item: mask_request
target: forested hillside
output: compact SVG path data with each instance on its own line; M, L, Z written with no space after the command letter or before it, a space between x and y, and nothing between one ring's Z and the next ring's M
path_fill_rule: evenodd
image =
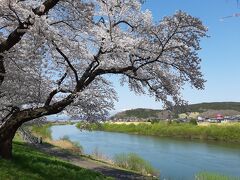
M204 114L202 115L206 114L217 113L219 110L219 113L223 113L227 115L232 115L240 113L240 102L211 102L213 103L208 103L192 104L185 107L180 108L178 112L179 113L194 112L198 112ZM137 108L139 109L134 109L128 110L118 113L110 118L113 119L125 119L130 118L147 119L151 119L152 118L157 119L157 118L161 119L165 119L169 117L170 115L169 111L165 110L157 110L151 109Z

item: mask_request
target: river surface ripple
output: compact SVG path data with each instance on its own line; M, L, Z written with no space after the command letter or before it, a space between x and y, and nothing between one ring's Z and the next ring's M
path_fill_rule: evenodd
M74 126L76 125L60 125L60 126L51 126L52 134L52 138L55 140L59 139L65 135L69 137L71 141L78 142L83 146L84 153L88 154L92 154L96 149L108 157L113 158L115 154L132 152L137 154L151 163L154 167L160 171L161 179L174 180L190 180L194 179L194 175L199 172L205 171L210 172L215 172L232 176L240 176L240 145L236 145L212 142L196 141L184 140L168 138L163 138L148 136L133 135L121 133L117 133L97 131L81 131Z

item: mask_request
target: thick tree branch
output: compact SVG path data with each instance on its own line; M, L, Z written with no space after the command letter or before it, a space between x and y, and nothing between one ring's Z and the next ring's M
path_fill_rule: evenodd
M34 22L33 21L33 16L32 18L30 14L29 17L23 22L19 23L19 26L11 33L9 35L5 41L1 42L0 47L0 55L1 55L0 60L0 87L4 79L4 74L7 73L3 70L5 70L4 66L3 57L1 54L5 52L9 50L14 46L21 40L23 35L26 33L30 26L32 26ZM35 13L35 15L41 16L45 14L59 2L59 0L46 0L42 5L34 9L33 8L33 12Z
M10 34L7 39L0 44L0 53L2 53L9 50L10 49L20 41L22 37L26 32L26 31L29 27L29 26L33 25L32 18L34 18L29 16L24 22L18 24L20 25L11 33ZM59 2L59 0L46 0L42 5L37 8L33 9L34 14L40 16L45 14Z
M3 138L8 138L8 132L11 128L16 126L19 127L25 122L44 116L55 114L60 112L67 106L72 103L75 97L76 96L72 94L70 95L64 99L49 106L46 106L32 109L28 109L20 111L13 113L11 117L6 121L2 124L0 126L0 139L3 140L5 139Z
M120 74L124 73L128 71L130 71L136 69L132 66L128 66L123 68L118 68L102 69L98 69L96 70L88 76L89 77L85 80L84 85L84 87L88 86L96 77L101 75L108 74Z

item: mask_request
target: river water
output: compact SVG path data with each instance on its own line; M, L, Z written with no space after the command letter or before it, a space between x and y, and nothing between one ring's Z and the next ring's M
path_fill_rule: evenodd
M59 126L55 126L51 127L52 133L52 138L55 140L59 139L65 135L69 137L71 141L79 142L83 147L85 154L92 154L96 149L111 159L115 154L124 153L135 153L151 163L154 167L160 171L161 179L174 180L193 180L195 174L202 171L215 172L227 175L240 177L240 145L234 145L214 142L194 141L166 138L161 138L149 136L131 135L127 134L97 131L81 131L74 126L76 125L63 125Z

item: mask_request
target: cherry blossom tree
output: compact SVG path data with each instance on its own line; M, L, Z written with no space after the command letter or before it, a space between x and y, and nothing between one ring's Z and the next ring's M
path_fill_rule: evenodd
M204 80L200 68L201 60L196 52L200 49L199 40L206 35L206 29L200 20L180 11L171 16L163 17L161 21L157 23L153 21L151 12L148 10L142 11L142 0L91 0L87 1L81 0L0 0L0 6L0 143L0 156L7 159L12 158L12 140L18 128L24 123L42 117L58 113L63 111L70 114L80 114L86 119L99 119L104 117L109 110L113 108L113 104L116 99L116 94L111 83L108 79L110 74L119 75L121 84L127 84L132 91L141 94L147 93L168 106L183 103L180 92L183 86L187 82L197 89L204 89Z

